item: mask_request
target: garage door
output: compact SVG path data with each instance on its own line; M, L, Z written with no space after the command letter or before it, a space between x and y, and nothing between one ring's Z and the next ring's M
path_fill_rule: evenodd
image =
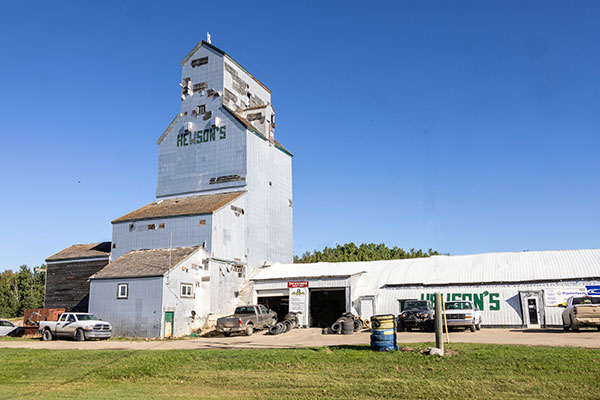
M327 327L332 325L346 310L346 299L345 288L326 289L310 289L310 327Z

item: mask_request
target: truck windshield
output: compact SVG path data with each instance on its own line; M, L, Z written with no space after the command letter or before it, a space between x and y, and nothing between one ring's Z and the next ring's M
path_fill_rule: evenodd
M425 301L406 301L404 307L404 309L408 310L413 309L427 309L427 302Z
M445 309L448 310L470 310L473 308L471 303L467 302L449 302L445 303Z
M583 297L579 298L573 298L573 305L588 304L600 305L600 297Z
M235 314L255 314L255 312L254 307L237 307L235 310Z
M94 320L99 320L99 318L92 314L76 314L77 318L79 321Z

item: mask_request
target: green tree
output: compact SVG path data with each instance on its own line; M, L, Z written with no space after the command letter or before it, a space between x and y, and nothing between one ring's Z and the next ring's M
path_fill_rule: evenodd
M38 308L43 306L44 298L45 274L43 266L32 271L27 265L22 265L17 273L9 270L0 273L0 317L11 318L23 316L24 310L28 308Z
M389 248L384 244L364 243L359 246L351 242L343 245L338 245L334 248L325 247L322 251L305 252L302 256L294 256L294 263L334 262L365 261L385 260L415 258L427 257L441 254L431 248L427 251L411 249L408 252L396 246Z

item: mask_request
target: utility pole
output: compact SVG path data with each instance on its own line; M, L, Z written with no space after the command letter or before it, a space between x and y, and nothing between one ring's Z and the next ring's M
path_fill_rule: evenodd
M435 318L434 316L435 329L436 347L441 350L443 356L444 352L444 347L442 321L442 296L440 292L436 292L434 295L435 307Z

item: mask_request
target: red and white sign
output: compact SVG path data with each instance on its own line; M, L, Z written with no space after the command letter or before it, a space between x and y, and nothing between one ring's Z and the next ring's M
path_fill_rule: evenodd
M288 288L299 288L308 287L309 285L308 281L288 281Z

